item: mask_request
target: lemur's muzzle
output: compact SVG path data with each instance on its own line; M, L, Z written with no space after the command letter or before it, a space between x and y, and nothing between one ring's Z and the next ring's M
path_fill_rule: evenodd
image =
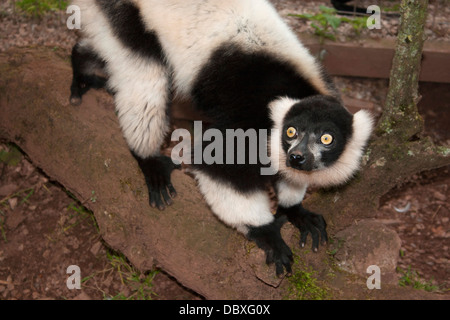
M301 154L300 152L296 151L295 152L291 152L289 155L289 161L291 165L295 167L304 164L306 161L306 157Z
M295 146L289 151L288 156L286 160L286 166L291 167L298 170L311 171L313 168L314 161L314 157L312 153L308 149L307 145L308 141L308 137L305 137L299 144Z

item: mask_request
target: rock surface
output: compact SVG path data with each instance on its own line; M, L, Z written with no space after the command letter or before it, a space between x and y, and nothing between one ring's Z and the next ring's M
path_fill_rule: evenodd
M395 273L401 245L401 240L397 233L382 223L374 220L362 220L335 234L335 241L333 245L336 251L335 257L337 261L338 266L345 271L361 276L366 277L372 272L367 273L368 267L374 265L379 267L381 271L381 280L391 283L397 279Z

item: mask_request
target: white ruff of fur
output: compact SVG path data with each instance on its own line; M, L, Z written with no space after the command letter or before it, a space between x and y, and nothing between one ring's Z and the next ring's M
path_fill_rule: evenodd
M283 177L287 180L294 184L304 184L322 187L328 187L343 184L352 178L354 174L360 167L360 162L365 147L373 129L373 119L369 112L361 110L353 115L352 133L352 137L347 143L342 154L334 164L330 166L320 170L309 172L297 170L286 166L286 155L282 152L276 157L272 155L271 161L276 162ZM300 101L287 98L281 98L271 103L271 117L275 124L274 127L280 133L278 137L280 144L280 151L281 149L281 135L284 117L292 105Z

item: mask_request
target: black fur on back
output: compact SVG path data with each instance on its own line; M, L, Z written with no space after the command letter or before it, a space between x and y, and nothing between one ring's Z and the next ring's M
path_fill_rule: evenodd
M311 84L295 71L295 67L288 63L280 60L265 52L246 53L235 44L225 44L214 52L207 63L198 75L192 90L195 106L216 122L216 125L226 128L270 128L272 125L269 118L268 104L278 97L285 96L293 98L302 98L312 95L317 94L317 90L313 88Z
M129 48L131 51L139 53L143 56L153 58L163 62L163 57L162 48L156 33L146 30L146 29L138 8L130 2L121 0L95 0L101 9L106 15L112 27L115 36L121 41L124 46Z
M302 98L318 94L317 90L297 72L294 66L265 52L246 53L235 44L224 44L221 48L217 49L200 72L193 87L192 94L195 107L205 114L211 121L211 128L216 128L222 131L224 139L226 129L263 129L270 130L273 126L268 106L270 102L279 97ZM259 171L263 165L259 163L254 165L250 164L196 165L197 168L217 179L229 182L239 190L243 192L261 189L278 177L275 176L262 176ZM248 156L248 145L246 145L246 153ZM223 153L225 159L226 153L225 147ZM204 146L210 143L206 142ZM235 154L239 151L235 150Z

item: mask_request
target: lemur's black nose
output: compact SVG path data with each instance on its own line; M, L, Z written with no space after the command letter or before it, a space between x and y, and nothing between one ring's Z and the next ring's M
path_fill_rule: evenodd
M301 154L295 153L291 153L289 157L291 164L295 165L299 165L303 164L306 160L306 157Z

